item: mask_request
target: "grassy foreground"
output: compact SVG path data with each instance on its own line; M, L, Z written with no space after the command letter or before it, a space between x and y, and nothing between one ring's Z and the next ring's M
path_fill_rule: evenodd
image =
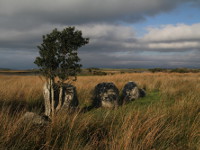
M96 149L119 150L147 150L151 149L160 150L196 150L200 149L200 73L195 73L182 74L174 73L137 73L133 74L121 74L109 76L86 76L78 77L78 79L74 84L77 88L78 96L80 103L80 108L90 104L93 90L96 84L103 82L114 82L120 91L127 81L134 81L142 88L146 88L147 92L147 96L114 110L99 108L86 113L77 113L61 116L56 116L52 123L44 127L33 126L29 125L23 126L19 124L19 118L27 111L31 111L39 113L43 112L43 105L42 88L44 81L37 76L0 76L0 149L17 150L37 150L41 149L48 150L70 150L83 149L92 150Z

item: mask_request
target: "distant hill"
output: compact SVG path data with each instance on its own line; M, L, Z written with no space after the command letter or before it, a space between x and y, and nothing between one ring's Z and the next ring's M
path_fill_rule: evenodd
M7 68L0 68L1 71L8 71L13 69Z

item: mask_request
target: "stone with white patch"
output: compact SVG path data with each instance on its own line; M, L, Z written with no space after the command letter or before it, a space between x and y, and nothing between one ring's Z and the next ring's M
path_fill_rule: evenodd
M61 108L62 110L66 110L72 108L77 107L79 103L77 96L76 87L72 85L68 84L64 84L62 88L63 88L63 92L62 101Z
M108 107L110 108L118 106L119 100L119 92L117 88L113 83L107 82L102 82L104 83L99 83L99 84L95 86L93 98L93 106L96 107Z
M137 84L134 82L131 81L126 84L125 85L122 91L122 94L121 99L123 102L124 103L128 102L133 101L141 97L144 97L145 95L145 91L142 89L138 88Z
M72 85L64 83L60 89L60 86L58 84L54 84L53 89L50 89L50 84L46 82L43 88L43 92L45 108L45 115L49 116L50 117L52 113L52 109L55 109L53 110L56 114L56 112L64 111L68 111L70 108L74 108L78 106L79 102L77 96L76 87ZM62 90L61 92L59 91ZM51 95L50 93L51 90ZM60 95L61 93L61 97ZM60 101L59 99L60 97ZM51 97L53 98L50 98ZM52 107L53 106L55 107Z

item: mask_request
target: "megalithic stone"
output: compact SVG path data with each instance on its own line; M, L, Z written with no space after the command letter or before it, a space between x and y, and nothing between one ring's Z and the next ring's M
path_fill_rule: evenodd
M121 98L124 103L136 100L137 99L140 97L144 97L145 95L145 91L142 89L138 88L137 84L134 82L131 81L126 84L125 85L122 91L122 94Z
M56 110L56 112L63 111L67 111L71 108L74 108L78 106L79 102L77 96L76 87L72 85L68 84L63 84L61 88L62 88L62 93L60 93L60 86L57 84L55 84L51 87L54 89L51 89L52 90L54 91L54 95L53 93L54 98L52 100L54 100L54 110ZM50 89L50 84L46 82L43 88L43 92L45 108L45 115L51 117L52 109L52 104L50 97ZM59 101L59 94L63 94L61 96L61 101Z
M45 108L45 115L50 116L51 114L51 109L50 94L50 84L47 82L45 82L43 89L44 102Z
M119 91L115 85L113 83L109 82L102 82L104 83L100 83L97 85L95 87L93 95L93 107L114 107L118 106L119 100Z
M63 88L62 92L63 91L62 101L61 108L62 111L65 110L67 111L68 109L77 107L79 103L77 96L76 87L72 85L68 84L64 84L62 88Z

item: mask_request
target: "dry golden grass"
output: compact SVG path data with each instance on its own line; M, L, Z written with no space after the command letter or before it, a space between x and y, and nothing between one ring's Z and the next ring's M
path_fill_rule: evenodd
M29 110L41 113L42 109L37 108L42 106L42 88L44 81L37 76L0 76L0 100L1 104L0 115L0 149L48 149L56 150L59 149L65 150L72 149L89 149L127 150L131 149L136 150L147 150L151 149L168 150L174 149L181 150L199 150L200 144L200 73L195 73L182 74L176 73L137 73L133 74L120 74L109 76L80 76L74 84L77 88L78 97L81 105L87 105L91 102L92 91L97 84L101 82L114 82L120 91L127 81L135 81L141 87L147 89L147 96L144 98L114 110L106 109L96 109L86 113L75 113L70 115L58 116L54 119L52 123L45 127L19 126L18 121L25 111ZM19 103L23 105L23 101L29 107L22 107L20 112L15 108ZM146 103L156 101L156 103ZM8 101L9 103L5 105Z
M0 79L0 96L1 100L7 101L8 100L23 100L38 99L39 96L41 96L42 89L43 83L41 79L39 77L35 76L2 76L1 74Z
M167 74L169 73L137 73L133 74L120 74L108 76L80 76L74 84L77 88L78 93L80 101L86 101L90 99L91 93L90 93L98 83L103 82L112 82L121 90L126 82L131 81L135 81L140 87L145 88L149 91L156 90L160 90L162 94L174 97L178 95L177 94L191 96L197 94L199 89L200 84L198 84L200 81L200 74L195 74L189 73L185 74L173 73ZM32 99L37 99L41 97L42 91L42 87L45 80L40 77L36 76L6 76L0 75L0 96L1 100L24 100L26 101ZM188 91L190 94L188 95Z

